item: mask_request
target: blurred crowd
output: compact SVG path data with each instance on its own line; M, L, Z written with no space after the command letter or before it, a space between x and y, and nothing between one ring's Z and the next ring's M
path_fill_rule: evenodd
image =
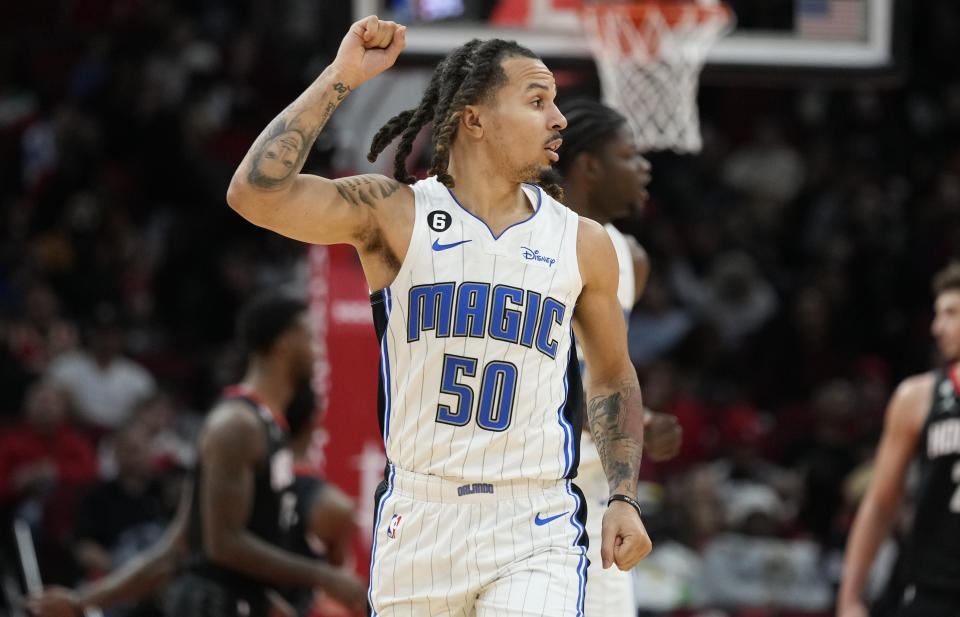
M960 253L960 76L955 62L960 15L954 2L933 2L914 7L904 63L886 83L837 88L830 84L764 88L711 85L708 73L699 98L705 149L695 158L653 154L652 201L639 219L624 223L650 253L653 269L647 291L631 317L630 343L648 407L677 414L685 430L682 456L664 465L644 464L644 472L666 489L658 497L657 529L677 550L639 565L646 588L675 595L646 602L652 610L692 593L737 615L830 614L833 591L839 579L846 534L867 482L888 396L902 377L930 369L939 361L928 331L932 315L931 275ZM896 542L889 543L875 571L871 592L880 604L896 590Z
M74 584L100 577L155 541L174 510L184 472L192 466L199 415L242 370L243 353L232 340L236 309L259 288L304 285L304 246L260 232L231 212L224 203L225 188L236 163L271 116L298 93L306 76L330 61L339 41L317 33L344 30L349 22L349 3L283 2L162 2L130 0L51 1L0 4L0 526L0 572L4 591L21 586L10 524L15 517L32 528L44 583ZM152 614L149 602L134 612Z
M637 570L643 614L693 615L705 605L734 617L829 614L849 522L866 483L887 397L900 378L931 367L929 276L960 251L960 106L960 10L952 0L933 0L914 7L904 62L884 84L755 88L705 82L700 99L705 148L697 158L654 153L652 199L643 213L620 226L638 237L654 264L647 291L631 317L630 346L648 408L677 415L684 429L684 447L676 461L643 465L644 495L655 551ZM331 59L350 18L348 2L50 0L0 5L0 428L0 515L5 531L14 515L33 527L45 581L71 584L100 576L152 542L173 510L181 477L191 464L198 415L240 371L241 354L231 339L235 311L257 288L305 283L305 248L246 224L224 205L224 191L234 167L259 131ZM307 168L330 175L333 145L320 139ZM16 572L4 530L1 570Z

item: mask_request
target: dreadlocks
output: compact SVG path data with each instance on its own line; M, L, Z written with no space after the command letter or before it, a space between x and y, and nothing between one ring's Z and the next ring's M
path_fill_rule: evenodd
M615 110L594 100L583 98L578 98L569 101L561 106L561 112L567 120L567 128L562 132L563 142L560 151L560 160L553 166L564 176L580 152L592 151L603 144L626 124L626 118Z
M454 179L448 172L451 145L455 138L464 107L486 101L508 79L500 63L505 59L518 56L539 59L533 52L513 41L494 39L483 41L475 39L454 50L437 65L418 107L401 112L389 120L374 136L367 158L371 163L399 134L401 138L394 161L394 178L409 185L417 180L406 170L406 160L412 149L413 143L423 126L432 121L434 148L429 175L436 175L438 181L450 188L455 186ZM558 184L546 184L541 187L557 200L563 193Z

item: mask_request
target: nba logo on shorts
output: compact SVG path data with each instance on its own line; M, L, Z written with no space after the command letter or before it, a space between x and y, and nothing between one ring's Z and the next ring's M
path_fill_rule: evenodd
M386 533L389 538L395 538L400 523L403 517L399 514L394 514L390 523L387 528Z

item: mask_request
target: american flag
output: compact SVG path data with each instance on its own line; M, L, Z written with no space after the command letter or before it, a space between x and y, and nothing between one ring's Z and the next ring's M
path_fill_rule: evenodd
M797 0L796 9L796 31L802 38L845 39L863 40L866 36L866 0Z

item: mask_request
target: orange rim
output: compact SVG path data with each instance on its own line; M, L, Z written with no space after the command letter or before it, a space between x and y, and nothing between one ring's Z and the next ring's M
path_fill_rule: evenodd
M711 5L702 5L692 1L672 1L643 0L632 2L620 2L582 3L581 14L600 16L611 13L623 14L629 16L633 23L638 26L646 22L650 14L655 12L662 16L667 25L673 27L689 16L691 9L695 10L698 24L722 16L728 19L732 16L732 9L726 4L721 2Z

